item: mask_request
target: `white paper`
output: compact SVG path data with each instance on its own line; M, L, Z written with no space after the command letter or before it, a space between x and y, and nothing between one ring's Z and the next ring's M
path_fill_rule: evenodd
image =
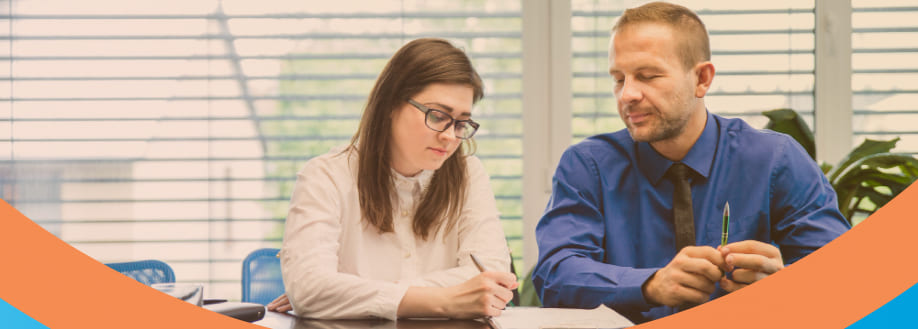
M492 319L500 329L531 329L535 328L544 329L577 328L622 328L634 325L631 321L603 304L594 309L545 308L533 307L509 307L503 311L501 315Z

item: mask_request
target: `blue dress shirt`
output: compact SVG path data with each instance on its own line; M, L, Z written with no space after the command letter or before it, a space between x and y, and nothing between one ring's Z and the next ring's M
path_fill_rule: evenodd
M544 305L550 307L594 308L600 304L606 304L637 323L662 317L679 311L670 307L651 305L644 297L640 286L656 271L668 264L676 254L672 206L673 184L663 176L673 162L660 155L647 142L634 142L626 129L618 132L593 136L571 147L563 154L553 180L552 196L536 229L540 257L533 274L533 283ZM729 242L752 240L768 242L779 247L784 261L788 264L795 262L851 228L837 208L836 194L820 169L797 142L783 134L755 129L739 119L728 119L708 113L704 131L682 161L696 173L690 180L695 227L696 245L718 246L721 240L723 207L730 202ZM712 299L726 294L719 286Z

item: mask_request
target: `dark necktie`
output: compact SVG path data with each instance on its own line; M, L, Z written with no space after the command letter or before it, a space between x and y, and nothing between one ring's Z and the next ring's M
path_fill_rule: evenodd
M691 246L695 245L695 235L691 192L690 185L688 180L691 169L683 163L676 163L671 166L666 175L674 183L673 204L673 212L675 231L675 243L677 252L687 246Z

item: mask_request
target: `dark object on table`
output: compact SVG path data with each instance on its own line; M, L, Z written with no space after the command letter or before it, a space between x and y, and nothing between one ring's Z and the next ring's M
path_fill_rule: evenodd
M264 317L266 310L264 306L259 304L242 302L226 302L222 303L204 305L203 308L237 319L248 322L258 321Z

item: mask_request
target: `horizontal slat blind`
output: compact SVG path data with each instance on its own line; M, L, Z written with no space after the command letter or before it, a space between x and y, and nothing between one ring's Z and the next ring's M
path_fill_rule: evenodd
M809 1L734 2L715 1L674 1L697 12L708 29L716 75L711 89L705 98L708 109L719 115L742 118L755 127L763 128L767 120L760 112L778 108L791 108L799 112L812 127L813 109L814 57L814 2ZM612 91L614 82L608 73L608 47L611 28L625 7L619 2L584 0L574 0L572 4L573 56L573 125L574 143L594 134L616 131L625 127L618 116L617 107Z
M22 1L5 2L0 23L0 51L5 57L0 64L0 190L2 198L59 237L102 262L155 258L173 265L178 281L207 282L206 296L239 299L241 258L258 247L279 247L295 172L308 160L350 140L373 82L389 57L406 41L419 37L444 37L465 49L486 81L486 97L474 114L483 127L477 137L478 153L491 175L508 238L517 258L521 258L521 86L520 2L437 1L338 1L316 7L314 2L278 1L173 1L150 6L94 1Z
M894 151L918 154L918 22L914 19L918 13L918 4L913 1L869 1L853 0L852 5L852 72L852 96L854 141L855 146L866 138L885 140L901 137Z

